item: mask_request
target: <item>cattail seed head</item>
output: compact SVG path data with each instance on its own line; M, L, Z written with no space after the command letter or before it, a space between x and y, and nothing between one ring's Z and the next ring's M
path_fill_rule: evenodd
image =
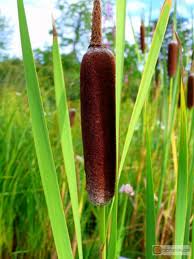
M174 77L176 73L177 65L178 49L178 45L177 41L174 40L170 42L168 46L168 73L169 77Z
M155 84L157 88L160 84L161 79L160 68L159 60L158 59L156 64L155 71Z
M140 32L140 44L142 53L145 53L146 46L145 41L145 28L144 23L145 22L141 21Z
M160 72L161 71L157 69L155 72L155 83L156 87L159 87L160 85L161 77Z
M194 73L190 73L189 77L188 78L188 83L187 87L188 85L187 94L187 106L190 110L193 106L194 108Z
M72 128L75 122L76 110L77 109L72 108L70 109L69 110L69 115L70 121L70 125Z
M114 195L115 178L116 158L116 142L115 119L115 58L111 51L101 46L101 25L99 22L101 14L100 4L100 0L94 0L93 22L92 29L92 35L90 45L88 51L84 56L81 64L80 79L81 114L82 133L85 165L86 177L86 187L91 201L96 204L102 205L108 202ZM95 17L97 17L97 23Z
M181 106L181 93L179 91L178 98L178 108L182 107Z

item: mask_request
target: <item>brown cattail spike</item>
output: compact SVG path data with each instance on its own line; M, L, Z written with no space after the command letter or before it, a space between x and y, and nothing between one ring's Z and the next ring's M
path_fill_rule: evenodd
M168 73L169 77L174 77L176 73L177 66L178 50L178 45L177 41L174 40L170 42L168 46Z
M192 73L189 75L188 82L187 97L187 106L190 110L193 106L194 108L194 73Z
M92 33L91 37L90 46L101 46L102 44L102 36L101 19L102 16L101 11L101 0L94 0L93 10L92 19Z
M146 46L145 41L145 28L143 20L141 21L140 32L140 41L141 49L142 53L145 53Z
M155 71L155 84L157 88L160 84L161 77L160 72L160 68L159 61L158 59L156 64Z
M80 79L81 116L82 132L84 155L86 178L86 187L91 201L96 204L102 205L108 202L114 195L116 169L116 141L115 118L115 58L111 51L101 46L101 20L100 1L94 0L93 22L91 43L87 52L84 56L81 64Z
M70 126L73 127L75 122L76 110L77 109L72 108L70 109L69 110L69 114L70 122Z

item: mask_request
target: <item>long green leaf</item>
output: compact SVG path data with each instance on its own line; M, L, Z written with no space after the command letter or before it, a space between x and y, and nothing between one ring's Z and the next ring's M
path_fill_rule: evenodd
M146 153L147 151L146 158L146 184L147 182L146 189L146 258L148 259L155 258L155 257L152 253L152 246L156 244L155 231L155 217L154 198L153 184L152 173L152 168L151 155L150 140L150 136L148 130L148 128L146 128Z
M121 95L123 76L124 55L125 37L125 29L126 7L126 0L117 0L116 3L116 11L117 9L116 16L116 175L118 175L119 159L119 129L120 113ZM111 231L110 239L109 243L108 252L108 258L113 259L116 257L117 247L117 215L118 199L118 195L117 184L116 182L115 193L115 199L113 199L113 202L111 208L111 214L110 218L112 218Z
M40 172L43 187L47 205L57 252L60 259L73 258L72 254L70 241L65 218L61 199L59 189L53 157L51 149L48 132L46 125L41 98L37 76L35 68L31 46L30 39L28 31L26 19L25 12L22 0L18 0L18 12L20 29L21 41L23 56L24 65L27 88L28 97L31 115L32 127L36 151Z
M191 151L190 155L191 159L191 163L189 171L188 191L188 203L187 212L185 228L185 232L184 245L188 245L189 243L190 224L190 219L192 212L193 197L194 187L193 189L194 183L194 148L192 148ZM194 128L190 130L192 131L191 135L191 147L194 147ZM184 258L186 258L185 256Z
M187 119L186 112L185 99L183 85L182 80L181 83L181 117L180 138L179 158L178 171L177 193L176 204L176 209L175 230L175 245L183 245L184 241L185 226L186 220L187 207L188 183L188 155L187 144L188 146L187 137ZM176 259L180 259L181 257L182 256L178 255L177 254Z
M158 203L157 212L156 214L158 215L161 205L163 193L165 178L166 173L169 159L170 143L172 143L168 140L171 139L171 136L175 121L177 106L177 102L179 90L180 78L180 66L178 66L178 67L175 79L173 80L172 91L172 98L171 103L169 107L168 114L168 118L166 124L165 122L165 127L166 129L164 137L163 154L162 164L161 171L161 176L159 188L158 197ZM165 95L164 99L166 97Z
M192 249L191 247L192 253L192 259L194 259L194 220L193 218L192 229Z
M125 36L125 29L126 9L126 0L117 0L116 3L116 11L117 9L116 18L116 130L117 134L116 138L117 142L117 154L118 156L119 142L119 122L120 114L121 94L123 78L123 74L124 56Z
M60 131L60 137L65 167L69 189L72 207L74 221L77 238L79 255L79 259L83 258L82 247L81 229L80 222L79 213L78 196L76 176L73 147L72 141L71 130L70 126L69 113L67 101L64 78L62 65L59 48L58 41L56 33L55 33L53 39L53 54L54 76L55 88L56 102L58 118L59 127ZM55 27L54 30L55 31Z
M137 97L131 118L128 129L122 154L121 159L119 170L119 178L123 168L129 147L134 131L135 127L140 115L145 101L148 95L152 78L154 74L154 71L159 54L168 22L169 18L170 10L172 5L172 1L170 0L166 0L164 3L159 20L158 21L154 35L151 47L146 64L144 70L138 93Z

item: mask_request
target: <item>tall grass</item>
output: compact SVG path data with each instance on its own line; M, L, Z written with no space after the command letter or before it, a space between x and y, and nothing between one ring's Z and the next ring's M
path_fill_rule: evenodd
M155 214L154 195L153 180L152 176L153 172L152 170L151 153L151 146L149 132L148 128L148 124L147 123L146 136L146 185L146 258L155 258L152 253L152 246L156 244L155 221Z
M184 243L184 237L185 229L186 217L188 201L188 158L187 131L187 119L186 112L185 97L183 85L182 80L181 82L181 110L180 119L181 123L180 136L180 150L179 157L178 172L177 193L176 209L175 236L175 244L178 245L183 245ZM177 255L176 258L180 258L182 257Z

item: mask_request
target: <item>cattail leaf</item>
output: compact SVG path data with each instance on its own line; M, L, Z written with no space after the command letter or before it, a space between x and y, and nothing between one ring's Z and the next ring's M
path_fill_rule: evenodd
M146 179L146 227L146 258L148 259L155 258L155 257L152 253L152 246L156 244L155 233L155 216L154 197L153 183L152 174L152 166L151 155L150 138L150 134L147 126L146 131Z
M188 153L187 132L187 124L186 107L185 102L184 89L182 79L181 82L181 102L180 121L181 119L180 126L180 144L179 153L178 174L177 189L176 206L175 227L175 245L183 245L184 241L185 226L186 220L187 207L188 195ZM180 259L181 257L182 256L178 255L177 254L176 259Z
M79 214L78 195L76 175L74 156L73 146L71 132L69 115L69 111L67 101L63 71L58 42L56 33L54 33L53 42L53 55L54 77L55 90L58 119L60 133L60 137L65 167L65 172L66 172L69 189L72 207L74 221L77 239L78 245L79 259L83 258L82 245L81 230ZM55 27L54 30L55 32Z
M116 11L117 9L116 18L116 131L117 151L117 155L118 157L119 141L119 125L121 96L122 86L123 74L124 56L125 36L125 29L126 9L126 0L117 0L116 5Z
M141 58L140 53L138 41L137 36L136 38L134 27L132 21L131 16L129 16L131 28L134 40L134 45L137 58L139 64L141 62Z
M156 28L153 38L151 47L149 53L148 58L146 62L139 89L137 97L129 125L126 137L122 154L121 159L119 170L119 178L123 168L131 140L134 132L135 126L138 120L142 110L145 101L149 93L150 85L152 79L159 54L160 50L164 37L169 18L170 10L172 5L172 1L170 0L166 0L164 3L158 22Z
M117 0L116 3L116 175L118 175L119 155L119 130L120 114L121 96L123 76L124 57L125 35L125 30L126 8L126 0ZM108 253L108 258L113 259L117 257L117 221L118 199L118 195L117 184L116 182L115 194L115 198L110 209L110 217L112 220L111 228L110 233L111 233L109 242Z
M69 258L73 258L70 241L65 218L61 199L59 189L55 167L47 128L46 124L40 92L38 79L36 73L28 30L23 2L22 0L18 0L18 11L20 31L22 49L27 89L29 104L31 115L32 127L36 151L40 172L43 187L52 229L58 256L60 259Z
M157 213L156 214L158 215L161 205L163 193L165 177L167 170L168 163L169 159L170 143L172 143L168 140L171 139L171 136L173 128L175 122L177 107L177 99L179 91L180 77L180 66L178 65L177 73L176 74L175 78L171 78L170 81L170 86L172 89L172 94L171 105L169 105L169 108L167 118L166 117L167 120L165 124L165 129L166 127L164 138L164 144L163 155L161 171L161 177L159 186L158 199ZM165 96L166 98L168 97L166 96Z
M194 220L193 218L192 229L192 249L191 247L192 253L192 257L190 258L194 259Z
M192 215L193 196L194 190L193 185L194 187L194 132L193 128L194 124L194 110L191 118L190 141L191 150L189 151L191 152L190 155L191 158L189 172L188 189L188 203L186 220L185 229L184 245L188 245L189 243L190 225L190 219ZM185 258L186 258L186 256L182 257Z
M193 189L194 183L194 152L192 151L191 155L192 159L191 164L189 175L188 188L188 202L187 211L185 227L184 245L188 245L189 243L190 225L190 220L192 213L193 197L194 187ZM182 257L185 258L186 258L186 256Z
M173 19L173 23L174 31L178 30L177 29L177 0L175 0L174 3L174 10Z

